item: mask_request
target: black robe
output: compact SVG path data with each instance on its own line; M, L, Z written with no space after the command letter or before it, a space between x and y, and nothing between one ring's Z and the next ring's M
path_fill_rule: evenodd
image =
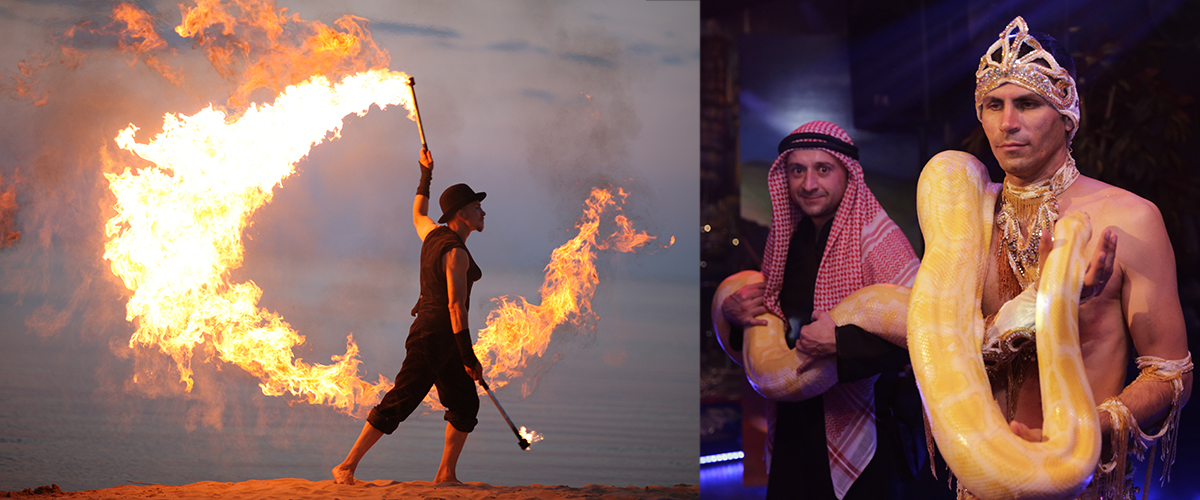
M876 451L871 461L842 500L875 500L901 498L903 492L900 483L914 477L924 445L919 396L909 369L907 376L901 376L909 363L908 351L853 325L836 328L838 381L851 382L881 374L874 387L877 437ZM825 432L823 395L805 401L777 403L773 450L767 492L767 499L803 499L836 500L831 479ZM791 238L780 298L780 306L793 327L788 334L788 345L793 347L799 326L811 322L816 277L832 224L832 219L817 233L810 218L803 218Z

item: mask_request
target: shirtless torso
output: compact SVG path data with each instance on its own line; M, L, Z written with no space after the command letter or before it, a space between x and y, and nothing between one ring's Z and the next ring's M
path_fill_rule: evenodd
M1111 276L1101 293L1081 304L1079 311L1079 331L1083 360L1096 404L1118 394L1145 431L1152 428L1166 415L1174 395L1169 383L1139 382L1126 388L1126 368L1133 356L1156 356L1169 360L1183 359L1188 353L1184 324L1177 291L1174 256L1161 215L1153 204L1127 191L1081 175L1058 199L1061 217L1081 211L1089 216L1093 233L1084 255L1095 255L1106 233L1114 234L1118 242ZM1040 436L1042 413L1039 385L1035 382L1021 384L1013 420L1033 430L1033 439ZM990 259L982 299L982 309L985 316L995 313L1001 306L996 259ZM1003 385L997 385L995 396L1003 409L1008 400ZM1000 232L996 227L992 238L991 255L996 255ZM1184 401L1190 392L1191 373L1184 377ZM1102 431L1107 435L1110 426L1106 415L1101 416ZM1036 382L1036 366L1025 377Z
M1034 261L1044 261L1051 243L1046 233L1037 243L1042 252L1040 260L1033 245L1022 241L1032 227L1035 232L1057 212L1060 220L1075 213L1088 215L1092 232L1083 254L1090 255L1078 310L1078 332L1085 379L1098 410L1102 445L1101 462L1084 498L1128 498L1133 489L1126 458L1159 437L1165 436L1164 457L1173 453L1173 438L1166 432L1156 437L1137 433L1134 426L1153 434L1158 427L1176 425L1180 409L1190 395L1192 378L1184 321L1177 288L1174 253L1160 212L1152 203L1122 189L1077 174L1070 152L1082 119L1072 60L1065 47L1049 36L1030 32L1023 18L1016 17L983 56L976 74L975 109L993 154L1006 174L1004 191L996 209L1005 228L994 227L981 305L985 318L1000 311L983 352L996 369L991 378L993 393L1017 437L1042 443L1043 413L1037 364L1029 360L1028 339L1031 302L1026 292L1010 307L1002 307L1023 285L1032 286ZM1128 384L1127 369L1135 355L1142 374ZM1016 261L1017 272L1008 271L1008 257ZM1002 236L1009 242L1001 248Z

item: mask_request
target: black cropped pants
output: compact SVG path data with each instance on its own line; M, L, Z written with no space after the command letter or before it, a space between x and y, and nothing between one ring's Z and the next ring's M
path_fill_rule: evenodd
M444 419L460 431L469 433L475 428L480 404L474 381L466 372L458 348L451 335L440 331L421 335L411 335L406 342L407 355L395 380L395 385L369 413L367 420L372 426L389 435L416 409L432 387L436 386L441 404L447 408Z

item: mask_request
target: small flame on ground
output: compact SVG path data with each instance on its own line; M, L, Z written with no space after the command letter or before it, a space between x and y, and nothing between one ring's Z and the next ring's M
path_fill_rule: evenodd
M540 433L534 430L528 429L524 426L521 426L519 432L522 437L531 445L544 439L544 436Z

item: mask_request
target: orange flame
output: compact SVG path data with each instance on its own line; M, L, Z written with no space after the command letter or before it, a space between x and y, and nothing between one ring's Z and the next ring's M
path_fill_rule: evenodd
M16 223L15 218L17 213L18 207L16 200L16 182L10 182L6 188L3 174L0 172L0 248L4 248L12 245L19 241L20 233L16 228Z
M322 75L332 80L341 76L390 65L388 55L376 45L366 27L367 19L346 14L334 22L339 31L318 21L305 21L296 14L288 14L286 8L277 8L271 0L236 0L232 2L217 0L199 0L194 7L181 7L183 18L176 31L181 36L195 39L196 45L205 51L211 63L220 75L230 78L238 77L239 83L229 100L230 105L239 106L249 102L251 93L262 88L273 94L290 85L304 81L315 75ZM252 47L267 47L271 49L250 56Z
M243 263L241 233L253 212L271 200L273 191L315 144L339 136L343 118L350 113L365 114L371 106L402 105L415 120L406 74L387 70L388 56L372 40L364 19L346 15L334 23L338 29L306 21L267 0L197 0L194 7L183 7L183 22L175 30L203 49L219 74L237 82L228 103L238 107L250 101L250 94L262 90L281 93L269 104L250 104L232 117L211 106L191 116L167 114L161 132L145 145L133 139L138 128L132 124L115 137L118 146L151 163L137 169L115 164L106 176L116 200L116 215L106 223L105 259L131 292L126 318L137 326L129 346L157 348L171 357L188 392L193 386L191 363L197 346L209 351L208 361L233 363L258 377L264 395L292 395L308 403L329 405L349 414L361 416L392 384L382 374L374 384L358 378L358 347L348 335L346 354L333 356L331 365L311 364L294 357L292 349L306 341L280 315L257 307L262 291L253 283L231 283L231 272ZM590 305L598 280L594 262L597 250L637 251L656 238L635 230L627 217L617 212L605 226L615 227L611 235L601 237L602 213L620 211L628 192L594 189L587 201L577 236L553 252L541 292L541 305L500 297L475 347L487 369L486 377L498 388L524 376L523 395L532 392L527 367L545 354L553 330L567 321L582 326L595 317ZM162 50L146 14L130 4L120 4L113 15L127 26L129 46L139 56ZM540 433L522 427L521 433L530 443L542 440Z
M528 396L537 382L526 373L530 361L543 358L556 328L566 322L582 327L597 316L591 309L591 301L599 281L595 266L596 250L613 249L622 252L634 252L657 238L635 230L628 218L618 213L613 218L616 228L612 234L600 240L600 230L605 212L612 207L619 212L629 193L618 187L616 195L609 189L593 188L586 202L582 218L576 226L579 231L575 237L552 252L540 293L542 304L532 304L520 295L514 300L504 296L491 300L498 305L488 315L485 328L479 331L474 349L485 368L484 378L496 389L522 378L522 396ZM518 433L531 444L545 439L542 434L522 426ZM432 391L423 402L433 409L441 408Z
M278 314L257 308L262 292L254 283L230 283L230 273L242 263L241 232L251 214L272 199L272 189L291 173L311 147L339 134L343 118L350 113L364 114L372 106L404 105L414 117L405 73L375 70L345 78L335 86L319 76L287 89L273 104L252 107L232 120L211 107L191 116L167 114L162 132L144 145L133 140L138 127L131 125L116 136L117 145L154 164L135 171L127 166L121 174L106 174L116 199L117 215L107 222L104 258L133 294L127 306L127 318L138 326L129 346L156 347L172 357L189 392L193 386L191 364L194 347L208 343L219 360L232 363L259 377L263 394L278 396L289 393L309 403L330 405L349 414L360 414L391 386L382 374L373 385L358 378L358 347L348 336L346 355L332 357L333 365L310 364L293 357L292 348L305 342ZM538 306L522 298L499 297L474 348L487 365L486 376L498 388L521 376L530 360L544 355L555 328L568 321L581 326L595 315L590 305L598 280L595 265L596 250L635 251L657 238L636 230L624 214L615 214L613 234L601 238L602 215L612 207L618 212L628 193L595 188L587 201L577 236L552 252ZM532 444L542 436L526 429L524 435Z
M220 360L236 364L261 379L260 387L266 395L293 394L310 403L328 404L353 415L361 412L363 405L375 403L391 383L381 375L374 385L358 379L357 345L348 337L346 355L333 357L332 365L311 364L293 358L292 349L305 341L277 314L256 307L262 292L254 283L230 283L230 272L242 264L241 232L253 212L271 200L273 187L294 172L294 164L306 156L311 147L339 134L343 118L351 113L365 114L370 106L403 105L413 113L407 74L376 69L348 77L334 86L321 76L286 89L271 105L252 105L242 115L231 119L211 106L192 116L166 114L162 132L144 145L133 140L137 127L132 124L116 136L117 145L154 164L137 170L126 167L122 174L105 174L116 197L116 216L107 222L104 258L133 294L127 306L127 318L138 326L129 346L155 346L173 358L190 392L193 347L208 343Z
M590 306L598 280L595 264L596 250L611 248L621 252L633 252L656 238L634 230L625 215L617 214L614 218L617 228L611 235L601 238L599 233L604 212L611 207L619 211L627 193L619 189L616 196L608 189L593 188L585 206L582 219L577 225L579 232L574 238L554 250L540 290L541 304L531 304L523 296L512 300L506 296L492 299L498 306L488 314L485 328L479 331L474 350L485 366L485 376L495 388L499 388L523 375L530 361L545 354L555 328L568 321L580 327L596 316ZM534 388L527 377L522 389L523 396L529 395Z
M272 97L288 86L308 80L311 76L320 75L332 80L371 69L386 68L389 64L389 54L377 46L367 28L367 19L347 14L335 21L332 27L318 21L307 21L283 8L277 8L273 0L198 0L191 6L181 4L182 23L174 30L181 36L194 39L194 46L203 50L216 71L235 85L228 100L229 106L240 107L251 102L251 94L261 89L266 91L265 97ZM183 73L167 64L166 57L176 53L155 29L153 16L133 3L120 2L115 4L107 22L84 21L63 32L61 65L74 66L89 53L78 46L91 44L91 38L114 39L117 47L133 58L128 61L131 66L140 61L174 84L183 86ZM29 97L39 104L44 104L45 97L34 94L29 75L17 77L11 86L21 95Z
M197 0L192 7L181 5L182 23L175 32L195 39L194 46L203 49L218 73L236 83L228 104L238 108L248 103L252 92L264 89L277 96L272 104L251 104L233 119L211 106L193 116L166 115L162 133L146 144L137 144L134 124L117 135L117 144L154 165L107 176L116 199L117 215L107 222L106 261L132 292L126 316L138 326L129 345L156 347L172 357L189 392L193 386L191 364L194 348L206 343L212 359L233 363L261 378L260 389L267 395L293 394L308 402L328 404L350 414L359 414L391 386L382 375L374 385L357 378L357 347L349 336L345 355L332 357L333 365L310 364L293 357L292 348L305 342L279 315L257 308L262 291L253 283L230 283L229 276L242 262L241 232L253 212L271 199L273 187L294 171L294 165L316 144L339 135L343 117L350 113L365 114L370 106L404 105L415 118L405 73L387 71L388 56L373 43L364 19L347 15L335 22L338 30L317 22L308 22L267 0ZM99 29L85 22L66 32L66 39L84 33L119 36L119 46L150 63L167 45L154 30L150 16L132 4L117 4L110 23ZM80 57L80 52L64 45L64 55ZM162 64L160 72L171 77Z
M84 35L115 36L118 47L133 58L127 62L133 67L139 60L172 83L182 86L183 78L181 73L173 69L163 60L163 56L173 54L164 38L155 30L152 16L133 3L121 2L114 5L110 20L107 24L98 27L94 21L87 21L77 24L66 31L62 38L68 43ZM72 61L76 64L86 53L64 43L62 50L64 55L62 63Z
M532 444L543 440L544 436L540 433L534 430L528 429L524 426L521 426L519 433L528 443Z
M150 68L156 71L169 81L177 85L182 84L182 75L168 66L156 53L167 49L167 42L154 30L153 20L147 12L131 3L119 3L114 8L113 16L114 24L119 21L125 24L126 28L120 32L119 45L122 49L140 59ZM130 61L131 67L135 61Z
M56 64L74 69L88 53L71 44L88 44L83 39L87 34L102 37L115 37L117 47L133 57L128 62L131 67L139 60L176 85L181 85L182 75L168 66L160 56L165 53L172 53L164 39L154 30L152 16L132 3L122 2L114 5L109 21L100 27L96 21L84 21L73 26L56 38L62 42L60 49L62 55ZM39 89L40 85L39 78L55 61L49 55L40 54L18 63L18 74L0 75L0 91L11 92L16 97L28 98L37 108L48 103L49 91Z
M38 76L51 64L42 56L37 56L27 60L20 61L17 65L18 72L7 71L0 75L0 92L7 94L14 99L28 99L36 107L44 106L48 102L49 92L44 90L39 90Z

